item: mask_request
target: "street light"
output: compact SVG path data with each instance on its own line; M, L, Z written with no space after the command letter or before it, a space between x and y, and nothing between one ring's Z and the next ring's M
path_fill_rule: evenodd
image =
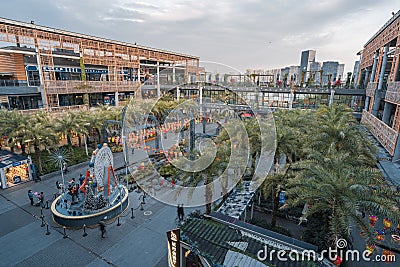
M53 161L55 165L59 164L62 180L62 195L64 195L65 191L65 182L63 172L63 164L67 162L69 158L69 153L67 149L62 148L54 151L50 154L50 157Z

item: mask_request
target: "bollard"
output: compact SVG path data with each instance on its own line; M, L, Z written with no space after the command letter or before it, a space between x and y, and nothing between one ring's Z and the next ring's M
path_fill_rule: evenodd
M140 205L140 210L143 211L144 210L143 206L143 202L141 202Z
M134 210L135 209L131 208L131 219L132 219L136 218L134 216Z
M40 215L43 216L43 208L41 206L40 211Z
M83 230L84 232L82 236L85 237L89 234L86 233L86 224L83 225Z
M66 233L66 228L67 227L63 226L63 237L64 239L68 238L67 234Z
M47 227L46 235L50 235L51 234L49 230L49 226L47 223L46 227L47 225L46 229Z
M44 219L44 215L42 215L41 218L42 222L41 227L44 227L45 226Z
M120 226L121 225L120 220L120 216L118 216L117 221L118 221L117 226Z
M49 209L49 202L50 201L46 200L46 209Z

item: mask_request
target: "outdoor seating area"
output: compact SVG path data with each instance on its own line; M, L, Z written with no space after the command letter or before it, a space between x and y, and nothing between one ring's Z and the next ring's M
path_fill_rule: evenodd
M225 201L217 211L221 213L232 217L236 219L245 220L246 216L246 209L251 203L256 191L253 188L252 183L248 181L244 181L241 185L236 187Z

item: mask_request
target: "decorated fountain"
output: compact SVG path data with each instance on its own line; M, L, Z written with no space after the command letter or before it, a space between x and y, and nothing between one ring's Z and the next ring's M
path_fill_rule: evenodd
M53 220L58 224L70 228L80 228L85 225L90 226L98 224L101 220L106 221L114 219L121 215L125 211L128 206L128 190L124 185L119 184L114 172L113 163L113 156L110 148L105 143L102 147L100 144L93 154L84 180L81 185L78 181L71 181L63 185L61 194L54 200L51 206L51 210L53 215Z

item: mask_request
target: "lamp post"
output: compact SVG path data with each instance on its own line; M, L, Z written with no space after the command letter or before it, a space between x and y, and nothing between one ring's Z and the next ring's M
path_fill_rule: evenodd
M62 195L63 197L65 190L64 192L65 188L64 190L65 186L65 182L63 172L63 168L62 170L64 160L62 155L58 155L57 157L60 167L61 174L63 186L62 187Z
M120 184L118 184L118 188L120 193L119 199L120 197L120 203L121 211L119 216L118 217L118 222L117 226L120 226L121 225L120 221L120 217L122 214L123 211L122 202L123 204L122 199L122 185Z
M62 179L62 195L64 195L65 191L65 182L63 172L63 164L67 162L69 158L69 153L66 149L62 148L54 151L50 154L51 159L53 160L54 166L57 166L57 164L59 165Z

